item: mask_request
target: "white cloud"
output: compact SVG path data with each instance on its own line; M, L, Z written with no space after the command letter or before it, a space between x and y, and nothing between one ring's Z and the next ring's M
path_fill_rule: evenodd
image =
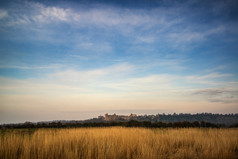
M76 11L70 8L66 8L57 6L48 7L40 3L30 2L26 2L22 7L26 7L26 12L18 12L11 18L16 22L11 24L31 24L34 22L38 24L50 23L59 22L63 22L71 24L77 26L91 25L100 26L114 26L114 27L122 25L129 25L136 26L144 24L153 24L155 21L154 17L150 17L148 13L143 14L139 11L133 11L125 10L107 6L103 7L104 6L98 7L100 8L93 7L87 10L81 9ZM0 15L5 16L6 11L2 11Z
M51 7L48 7L40 3L24 1L26 2L18 5L20 6L17 7L21 7L21 9L15 8L14 9L10 8L9 11L8 21L4 23L7 26L14 26L12 27L20 26L24 26L28 25L28 27L30 26L33 28L37 28L40 26L38 25L43 26L46 24L54 24L57 22L65 22L70 23L74 21L78 21L80 17L80 15L69 8L64 8L55 6ZM2 16L6 16L7 11L0 11L0 20Z
M82 16L82 20L86 23L90 23L98 25L116 26L125 25L129 25L136 26L144 24L154 24L154 17L150 17L147 12L147 14L141 14L141 12L139 11L132 11L115 8L111 7L113 8L94 8L87 11L85 11L81 12Z
M80 15L72 10L68 8L66 9L58 7L46 7L42 5L40 8L40 12L34 16L32 17L31 17L35 22L40 23L51 23L55 21L67 22L74 21L78 21L80 17Z

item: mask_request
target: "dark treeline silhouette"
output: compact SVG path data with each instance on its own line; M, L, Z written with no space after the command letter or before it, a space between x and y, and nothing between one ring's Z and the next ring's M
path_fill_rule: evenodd
M185 121L192 122L197 121L201 122L204 121L216 124L220 124L231 125L238 123L238 114L219 114L205 113L189 114L185 114L181 113L179 114L173 113L175 114L167 114L169 115L163 114L157 114L155 118L157 117L161 122L180 122Z
M199 122L198 121L192 122L182 121L184 122L171 122L167 123L161 122L139 121L133 120L129 120L131 121L121 122L88 122L82 123L78 122L70 123L63 123L59 121L58 122L40 123L35 123L27 122L19 124L6 124L0 125L1 130L2 129L7 128L54 128L71 128L90 127L109 127L113 126L132 127L137 127L156 128L227 128L238 127L238 123L233 125L228 126L223 124L216 124L203 121Z
M132 120L143 121L158 122L170 123L187 121L188 122L194 122L196 121L201 122L203 121L216 124L223 124L228 126L231 125L238 123L238 114L217 114L207 113L187 114L182 113L178 114L175 113L171 114L167 114L147 115L140 115L132 114L128 116L112 114L112 115L105 114L105 117L102 116L100 117L89 120L87 121L91 121L96 122L101 120L110 121L128 121Z
M4 124L0 125L0 128L56 128L79 127L105 127L114 126L137 127L193 127L218 127L216 128L225 127L238 127L238 114L214 114L210 113L186 114L181 113L179 114L173 113L175 114L168 114L146 115L139 115L133 114L127 115L105 114L105 116L99 116L96 118L85 120L63 120L47 122L41 122L35 123L29 122L13 124Z

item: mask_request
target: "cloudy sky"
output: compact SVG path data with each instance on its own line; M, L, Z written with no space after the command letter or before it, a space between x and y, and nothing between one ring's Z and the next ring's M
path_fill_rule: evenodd
M169 113L198 113L202 112L221 113L238 113L238 2L234 0L186 0L181 1L159 0L131 0L127 1L107 0L103 1L83 0L78 1L68 0L45 0L33 1L13 0L13 1L0 1L0 123L33 121L85 119L109 113L127 114L131 113L146 114Z

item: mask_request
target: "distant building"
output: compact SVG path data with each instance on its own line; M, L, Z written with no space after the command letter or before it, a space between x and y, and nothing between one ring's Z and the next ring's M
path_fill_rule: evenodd
M131 113L130 117L138 117L136 116L138 115L134 114Z

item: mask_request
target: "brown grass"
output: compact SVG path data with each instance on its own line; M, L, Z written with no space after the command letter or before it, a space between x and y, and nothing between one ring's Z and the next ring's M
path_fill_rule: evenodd
M168 159L172 158L176 159L180 158L203 159L234 159L238 158L238 129L198 129L194 128L174 129L156 129L134 128L113 127L109 128L82 128L60 129L16 130L1 130L0 151L0 158L3 159L19 158L40 159L71 159L75 158L86 159Z

